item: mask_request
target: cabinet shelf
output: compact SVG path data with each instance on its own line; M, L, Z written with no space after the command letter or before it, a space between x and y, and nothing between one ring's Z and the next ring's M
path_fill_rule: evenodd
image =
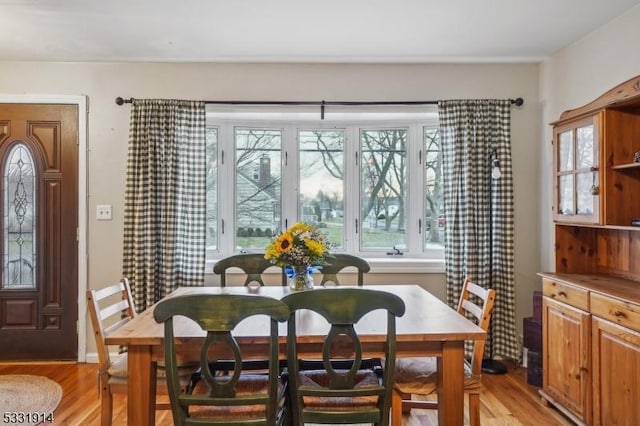
M621 170L636 169L640 169L640 162L633 162L635 163L631 163L616 165L611 167L611 169L616 170Z

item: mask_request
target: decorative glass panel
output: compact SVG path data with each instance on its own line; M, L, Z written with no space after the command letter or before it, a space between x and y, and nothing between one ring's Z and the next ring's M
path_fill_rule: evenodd
M235 133L236 149L236 173L235 180L236 206L236 246L237 250L256 249L264 250L280 227L281 213L281 187L282 183L281 160L282 130L256 129L236 129Z
M361 247L366 250L389 250L394 248L406 250L406 232L405 228L407 187L406 180L406 151L407 129L384 129L382 130L362 130L360 136L361 162L360 166L361 192Z
M558 214L570 215L574 214L574 202L573 175L565 175L559 176L558 187L559 207Z
M3 174L4 178L4 239L3 276L2 284L3 288L36 288L36 211L35 170L33 158L27 147L23 144L17 144L10 150Z
M578 169L593 167L595 160L594 150L593 125L584 127L580 127L576 129L576 156L577 160L576 167Z
M590 215L594 213L594 196L592 191L597 178L597 174L592 172L580 173L576 174L577 210L577 214L582 215Z
M573 163L573 155L572 138L573 132L571 131L560 133L559 138L558 161L558 170L561 171L571 170L574 168Z
M299 178L300 191L299 208L300 216L302 221L315 224L327 235L329 241L337 248L344 248L344 132L340 130L304 130L299 132L300 151Z

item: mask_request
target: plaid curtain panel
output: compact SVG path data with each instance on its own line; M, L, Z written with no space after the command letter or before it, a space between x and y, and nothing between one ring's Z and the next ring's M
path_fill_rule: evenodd
M205 103L198 101L166 100L136 100L132 102L125 199L123 272L129 279L138 313L150 306L179 286L204 286L205 243Z
M515 359L519 358L515 327L514 236L514 215L512 169L510 139L510 124L511 102L507 100L453 100L438 102L443 160L445 227L445 251L447 294L447 303L456 307L464 279L467 275L484 288L494 288L497 292L488 339L487 356L496 354ZM500 179L491 179L492 154L497 155L501 173Z

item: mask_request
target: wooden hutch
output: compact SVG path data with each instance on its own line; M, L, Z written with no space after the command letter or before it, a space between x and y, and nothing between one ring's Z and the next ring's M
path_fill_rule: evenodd
M543 283L543 387L540 394L577 423L590 425L633 424L640 420L640 160L636 155L640 150L640 75L621 84L585 106L565 112L553 123L554 173L555 273L540 273Z

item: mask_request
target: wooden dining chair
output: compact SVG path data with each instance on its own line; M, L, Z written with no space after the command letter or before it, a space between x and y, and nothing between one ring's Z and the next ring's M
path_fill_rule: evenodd
M320 270L322 277L320 285L324 287L339 286L340 284L337 274L347 268L357 268L357 285L361 288L364 284L364 273L370 272L370 265L366 260L360 257L343 253L333 253L328 260L329 264L323 266ZM316 359L302 359L299 364L301 370L314 370L322 367L322 360ZM373 368L375 365L381 367L381 360L378 358L367 358L363 360L362 368ZM339 360L334 360L333 363L336 367L344 364L344 362Z
M213 269L214 273L220 275L220 286L226 287L227 271L231 268L237 268L243 271L246 275L244 285L248 286L253 283L257 283L261 286L265 285L262 276L266 269L273 267L278 267L265 258L263 253L247 253L234 255L218 260L215 264ZM282 286L287 285L285 273L283 271L281 275Z
M392 425L397 426L401 425L403 411L407 411L412 408L431 409L438 409L437 401L420 401L411 399L411 395L428 395L436 392L438 379L437 360L434 356L423 358L402 358L397 361L392 403ZM462 315L486 331L489 325L496 294L494 289L485 289L473 283L470 278L465 278L457 309L458 313ZM469 417L471 426L480 426L480 399L482 362L485 344L485 340L474 340L470 359L464 361L464 369L465 375L464 388L469 400Z
M98 290L90 290L86 291L87 304L94 332L99 365L98 372L98 382L101 400L101 426L107 426L112 424L113 394L127 394L128 373L127 352L122 353L113 361L110 355L110 348L105 343L105 337L114 331L128 323L136 315L129 283L127 278L122 278L120 282ZM182 387L185 391L195 370L193 365L184 364L180 371ZM162 368L158 369L157 393L167 395L167 389L163 374ZM156 409L169 409L170 405L165 401L156 402Z
M396 317L404 315L405 305L401 298L393 294L377 290L344 287L300 292L287 295L281 300L288 305L291 312L288 323L287 343L288 376L293 424L315 423L326 424L371 423L383 425L388 425L395 360L396 342ZM297 320L304 309L315 312L328 323L329 330L322 347L323 370L300 370L298 363L299 357L297 331ZM362 347L354 326L364 315L375 310L386 310L385 369L367 370L361 369ZM337 367L334 361L342 356L350 360L346 366Z
M190 295L166 298L157 304L153 312L156 321L164 324L164 349L168 386L175 425L190 425L194 424L235 426L244 425L278 425L286 423L287 419L284 401L286 396L286 386L280 379L279 371L278 322L285 322L289 316L289 309L285 304L276 299L255 295L209 295ZM173 327L182 327L173 321L176 316L184 317L198 324L206 334L200 353L200 369L201 379L190 394L186 394L180 391L179 375L177 369L177 344ZM269 349L263 356L270 361L267 374L259 374L244 371L242 351L232 332L239 323L248 318L254 323L261 323L268 329ZM220 374L212 368L215 360L230 353L235 364L229 374Z
M357 268L357 286L363 286L364 282L364 273L368 273L370 270L370 265L366 260L360 257L343 253L334 253L328 260L329 265L324 265L320 270L322 275L321 286L334 285L340 285L340 284L337 274L344 269L349 268Z

